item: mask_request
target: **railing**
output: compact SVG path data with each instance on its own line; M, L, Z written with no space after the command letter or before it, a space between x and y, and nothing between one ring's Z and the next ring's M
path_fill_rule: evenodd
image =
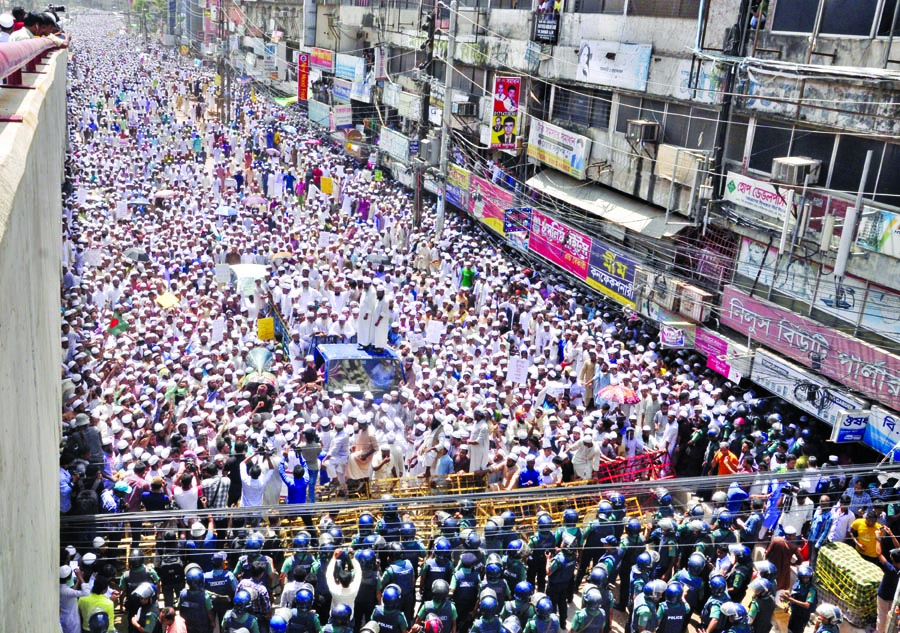
M3 80L2 88L21 87L23 83L23 73L37 73L37 66L49 52L56 49L57 45L51 40L46 38L34 38L28 40L13 42L0 43L0 80Z

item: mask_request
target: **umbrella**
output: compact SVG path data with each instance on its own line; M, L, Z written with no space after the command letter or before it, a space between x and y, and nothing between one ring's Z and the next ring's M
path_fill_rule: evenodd
M155 198L171 198L176 196L177 192L173 190L169 190L161 190L157 191L154 195Z
M148 262L150 259L148 254L143 249L135 248L129 248L124 251L124 258L132 260L138 262Z
M321 145L322 143L320 140L316 139L309 139L305 141L305 144L310 145Z
M639 403L640 399L632 388L620 384L604 386L598 393L598 398L620 404L634 404Z
M273 260L273 261L278 259L294 257L294 253L288 252L279 252L274 254L269 258Z
M151 204L150 200L144 197L137 197L129 200L127 204L134 205L147 205Z
M297 132L297 130L295 126L289 125L284 125L283 127L284 131L293 134Z
M237 211L234 207L227 205L222 205L216 209L215 214L219 216L226 217L232 217L238 215Z
M278 149L274 148L268 148L264 151L270 156L274 156L279 154L280 153Z
M252 195L243 199L243 204L250 206L255 205L264 204L268 201L265 198L259 195Z

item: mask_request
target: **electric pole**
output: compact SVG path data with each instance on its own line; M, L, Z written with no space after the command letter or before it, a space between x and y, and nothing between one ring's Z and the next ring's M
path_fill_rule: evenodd
M452 131L452 102L453 64L455 52L456 32L457 28L458 0L452 0L450 6L448 42L446 51L445 62L444 100L443 105L441 146L440 157L441 193L438 203L435 232L436 237L440 238L444 224L446 199L447 181L449 170L449 155Z
M228 60L230 53L230 40L227 25L227 16L225 10L225 0L217 0L217 26L218 52L217 71L220 81L217 103L220 118L227 126L230 122L231 98L231 91L230 70Z
M423 61L418 67L422 74L421 104L420 119L417 134L421 150L421 142L427 134L429 123L429 114L432 74L433 73L436 11L436 0L423 0L421 29L426 32L426 40L421 48L425 56ZM415 179L414 226L421 225L421 216L423 177L424 165L417 165Z

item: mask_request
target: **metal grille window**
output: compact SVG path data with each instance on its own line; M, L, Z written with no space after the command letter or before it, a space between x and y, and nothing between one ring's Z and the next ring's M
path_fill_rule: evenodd
M573 91L558 86L555 95L553 118L560 120L587 127L596 127L604 130L609 127L610 105L612 98L612 93L608 91L586 89Z
M700 5L700 0L630 0L628 10L629 15L668 18L697 18L699 13Z
M574 13L594 13L617 14L624 14L626 0L575 0L574 5Z

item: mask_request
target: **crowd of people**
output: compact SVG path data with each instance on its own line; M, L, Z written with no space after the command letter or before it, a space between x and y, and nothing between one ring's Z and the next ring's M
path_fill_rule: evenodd
M886 570L884 600L892 600L900 554L889 528L897 498L896 480L843 476L847 458L826 452L827 429L776 399L741 389L712 371L691 351L662 349L653 326L617 310L553 273L524 263L461 216L449 215L443 230L435 231L429 206L416 226L410 192L332 143L297 110L283 109L245 83L237 86L229 125L218 115L217 85L211 72L166 47L144 46L104 25L80 24L69 62L70 148L64 201L62 375L64 441L60 453L60 505L64 517L158 511L210 510L209 523L177 517L155 532L155 563L140 554L140 522L63 521L64 554L60 574L62 631L113 630L115 601L125 609L129 632L277 631L342 633L370 628L370 618L390 633L426 629L429 633L609 631L614 610L628 613L632 632L683 633L692 613L705 632L762 633L772 624L776 592L787 591L792 633L801 633L815 612L823 632L836 632L841 610L816 602L811 570L802 564L792 585L791 566L801 561L797 538L809 539L809 559L830 542L847 541ZM603 499L591 524L569 508L558 526L549 513L533 517L533 535L515 515L477 524L471 503L436 519L437 534L422 539L394 502L384 504L380 518L364 513L352 540L325 519L292 536L285 555L276 519L227 520L225 510L296 504L312 517L322 484L339 497L375 479L421 478L439 490L443 480L460 473L479 474L491 490L526 489L592 479L602 468L649 453L662 454L668 475L717 476L700 495L715 508L676 509L670 494L659 492L654 520L626 519L621 495ZM403 362L402 380L377 402L373 394L329 396L311 345L323 335L375 352L391 347ZM267 273L246 283L219 275L223 264L261 264ZM289 341L260 340L259 317L283 319ZM251 382L247 358L262 347L272 384ZM119 555L131 536L128 570L120 578ZM525 361L527 375L510 381L510 366ZM753 569L752 548L761 544L766 562ZM578 594L580 607L569 620L567 606Z

